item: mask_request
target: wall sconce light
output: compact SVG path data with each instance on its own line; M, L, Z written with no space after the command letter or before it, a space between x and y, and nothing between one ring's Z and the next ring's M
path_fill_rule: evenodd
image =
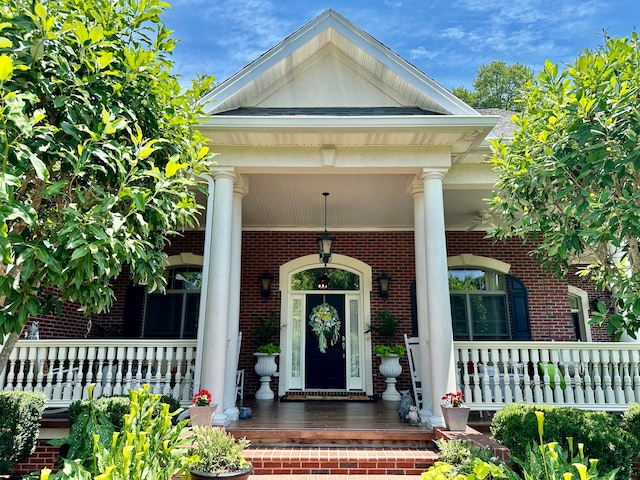
M384 299L388 298L389 294L389 289L391 278L386 273L382 273L377 279L379 287L379 296Z
M266 299L270 297L271 289L272 276L267 272L264 272L260 278L261 286L261 291L262 297Z

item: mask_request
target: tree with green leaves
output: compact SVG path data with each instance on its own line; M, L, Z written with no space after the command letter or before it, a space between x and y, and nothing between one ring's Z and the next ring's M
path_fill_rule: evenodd
M520 111L522 107L519 101L522 97L521 93L526 84L534 79L534 72L524 64L518 63L509 66L503 61L495 61L481 66L473 83L475 91L469 90L462 86L453 89L452 93L472 107L483 108L496 108L514 111Z
M160 0L7 0L0 8L0 334L10 334L0 355L0 372L28 317L45 314L62 301L74 302L86 314L105 312L115 298L109 283L127 267L134 282L146 283L151 290L162 289L166 254L162 253L169 237L183 227L195 225L200 208L194 199L200 176L212 164L204 136L192 128L201 112L196 100L213 87L212 77L199 77L188 91L183 91L172 71L171 51L176 44L159 16L168 5Z
M499 176L491 203L493 216L500 224L492 233L498 238L517 236L531 242L534 257L559 276L567 275L572 264L583 262L590 264L581 273L594 279L600 289L612 291L614 311L609 314L601 301L595 317L602 323L608 317L607 330L618 338L625 331L634 336L640 328L640 143L640 45L636 31L629 38L611 38L605 35L603 45L593 51L586 50L570 65L563 69L547 61L536 82L525 93L522 113L514 117L518 129L512 138L493 142L493 164Z

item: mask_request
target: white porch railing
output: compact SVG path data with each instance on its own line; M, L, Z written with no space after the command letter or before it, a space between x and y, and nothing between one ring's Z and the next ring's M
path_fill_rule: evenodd
M193 368L196 340L142 340L103 339L97 340L73 339L52 339L48 340L19 340L11 353L7 367L0 377L0 385L3 390L28 391L43 391L48 399L47 407L66 407L76 400L87 399L87 385L95 383L94 397L127 394L128 390L149 383L151 392L171 395L184 405L191 404Z
M640 343L530 342L462 342L455 343L455 354L458 367L458 389L465 394L465 403L475 410L496 410L510 403L537 403L567 406L598 410L624 411L629 403L640 403Z

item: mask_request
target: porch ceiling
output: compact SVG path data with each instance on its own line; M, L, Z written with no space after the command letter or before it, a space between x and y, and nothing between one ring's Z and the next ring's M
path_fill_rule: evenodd
M345 174L339 175L317 174L310 175L296 174L268 175L256 174L247 176L249 189L243 200L243 228L247 230L289 230L293 229L320 230L324 229L324 203L323 192L330 192L327 202L327 227L329 231L350 230L413 230L413 199L408 192L414 176L406 174ZM450 230L485 230L489 226L478 221L478 212L486 207L482 200L490 195L490 189L449 188L445 185L444 195L446 228Z

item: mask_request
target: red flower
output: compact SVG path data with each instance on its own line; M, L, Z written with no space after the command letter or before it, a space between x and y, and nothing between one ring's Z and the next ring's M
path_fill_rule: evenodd
M210 406L212 399L211 394L205 389L203 389L194 395L192 402L195 406Z
M445 401L441 406L454 407L460 407L464 405L464 394L461 392L450 392L446 394L441 399Z

